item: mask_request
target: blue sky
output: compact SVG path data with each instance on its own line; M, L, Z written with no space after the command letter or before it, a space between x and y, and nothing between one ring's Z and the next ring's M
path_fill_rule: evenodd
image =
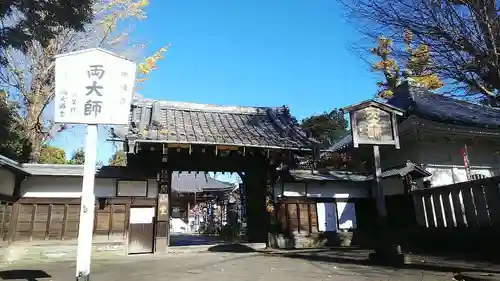
M298 0L246 1L214 0L210 1L198 0L187 1L177 0L150 0L147 19L138 23L132 37L136 41L149 42L145 55L170 42L172 46L166 56L139 91L145 97L158 99L227 105L268 106L288 105L293 115L299 119L373 97L376 91L376 78L365 62L349 50L349 46L359 40L357 32L345 22L341 6L334 0L303 1ZM69 155L74 150L84 145L84 128L77 128L58 136L52 143L65 149ZM104 130L100 130L100 143L97 158L105 163L114 151L113 145L104 141L106 134Z

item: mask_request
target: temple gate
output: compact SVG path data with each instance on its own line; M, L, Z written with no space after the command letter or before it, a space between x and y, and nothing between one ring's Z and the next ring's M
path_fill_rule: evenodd
M165 252L170 242L170 229L169 222L171 211L170 201L171 191L171 179L173 171L202 172L234 172L239 174L243 181L245 193L247 225L247 242L267 242L268 236L270 217L266 209L267 199L272 197L273 186L276 180L276 168L280 165L290 167L295 165L294 155L298 153L310 153L315 141L299 128L298 124L290 114L288 108L236 107L144 100L135 100L131 107L130 120L128 128L115 130L114 141L122 141L127 155L127 166L145 177L157 174L158 192L155 207L154 230L153 239L156 252Z

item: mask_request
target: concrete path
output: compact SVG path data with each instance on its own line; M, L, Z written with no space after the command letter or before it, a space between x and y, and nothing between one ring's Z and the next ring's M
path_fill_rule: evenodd
M320 280L353 281L369 280L428 281L451 280L453 274L444 272L435 272L410 269L400 270L354 264L350 265L332 262L308 260L304 259L270 255L265 253L224 253L192 253L176 254L159 257L149 256L138 256L94 262L91 277L91 281L142 281L151 280L158 281L165 280L188 281L206 280L229 281L268 281L284 280L289 281ZM75 280L75 262L60 262L58 263L44 263L4 266L0 268L0 279L7 280L52 280L59 281Z

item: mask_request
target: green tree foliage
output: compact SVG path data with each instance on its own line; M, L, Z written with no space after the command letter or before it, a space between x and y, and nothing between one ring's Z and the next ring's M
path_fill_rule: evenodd
M67 163L65 151L62 149L57 147L46 145L45 144L42 148L39 162L45 164L65 164Z
M108 165L113 166L125 166L127 165L127 161L126 154L123 150L120 150L113 154L113 155L109 160Z
M317 115L312 116L304 119L300 125L305 131L310 132L312 136L321 142L323 148L326 148L334 143L334 141L346 135L347 131L347 127L348 123L343 114L338 110L334 109L334 110Z
M2 0L0 6L0 49L11 48L27 51L29 46L33 41L37 41L45 47L49 42L61 28L71 28L76 30L83 31L85 24L91 21L93 14L92 7L93 1L89 0L70 0L34 1ZM1 57L0 62L6 62Z
M73 152L71 159L68 162L68 164L83 165L85 161L85 152L83 148L80 148Z
M371 50L371 53L376 56L379 60L372 65L373 71L382 73L385 80L377 82L379 89L377 96L386 99L392 97L395 89L401 83L403 79L407 78L411 79L414 83L421 87L431 90L436 90L442 87L443 83L436 73L432 71L433 64L430 49L428 45L421 44L415 47L413 45L413 36L410 31L406 31L404 39L404 52L406 55L398 62L394 56L395 48L392 40L384 36L380 36L376 47ZM400 65L403 65L403 72Z
M0 154L17 161L25 162L29 159L30 147L24 129L21 125L21 118L17 112L16 108L12 103L7 100L7 91L0 90Z
M84 165L85 161L85 152L84 148L79 148L73 152L71 159L67 161L67 164L78 165ZM98 160L96 162L96 166L103 166L103 165L102 161Z

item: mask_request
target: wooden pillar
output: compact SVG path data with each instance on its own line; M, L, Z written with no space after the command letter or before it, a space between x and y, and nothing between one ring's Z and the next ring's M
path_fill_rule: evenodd
M7 235L7 239L5 239L9 242L12 242L15 238L16 228L18 221L19 213L21 208L21 204L19 202L15 202L12 206L11 216L10 220L9 227Z
M158 189L156 209L156 220L155 243L155 252L162 253L166 252L169 246L170 242L170 209L171 179L172 171L168 169L162 169L158 174Z
M267 212L266 207L267 183L267 170L255 168L246 172L244 178L246 198L246 205L247 237L250 242L267 242L270 219Z

